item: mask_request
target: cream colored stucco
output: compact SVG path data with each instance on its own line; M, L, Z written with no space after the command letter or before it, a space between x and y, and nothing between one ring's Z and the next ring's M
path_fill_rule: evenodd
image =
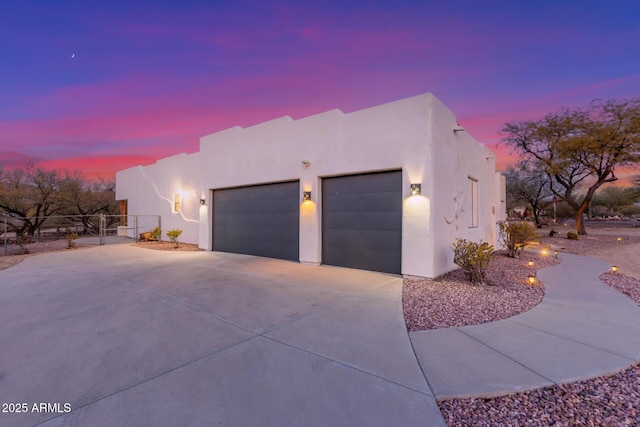
M496 177L494 154L463 131L452 131L458 126L455 116L433 94L425 94L347 114L334 110L298 120L283 117L248 128L236 127L200 138L200 151L192 154L181 154L163 159L152 165L136 167L116 172L117 198L128 200L129 214L161 214L163 230L178 228L183 230L181 241L198 244L202 249L211 249L211 196L214 189L292 180L300 180L300 262L321 264L321 186L323 177L401 169L403 178L402 273L411 276L434 277L454 268L451 246L456 237L495 243L495 223L504 207L500 176ZM478 180L479 200L479 227L470 228L468 177ZM174 193L182 194L181 212L172 212ZM410 183L422 183L422 196L410 196ZM312 202L302 203L302 191L312 191ZM200 197L206 198L206 206L200 206ZM309 161L309 166L304 168L303 161Z

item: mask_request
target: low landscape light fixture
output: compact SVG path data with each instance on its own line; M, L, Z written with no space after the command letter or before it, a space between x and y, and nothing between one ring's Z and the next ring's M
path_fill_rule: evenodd
M549 252L547 249L542 249L541 251L541 255L544 257L548 256Z
M534 262L532 261L528 261L528 265L529 267L533 267L534 266Z
M621 243L622 239L622 237L618 237L617 240L618 243Z
M532 274L528 276L528 283L533 286L534 285L536 284L536 276Z
M311 201L311 192L309 191L304 191L303 194L303 201Z
M421 184L415 183L416 184L411 184L410 189L411 195L421 195Z
M611 268L611 269L614 274L618 272L619 268L618 266L614 265Z
M554 255L557 260L559 252L558 250L554 250Z

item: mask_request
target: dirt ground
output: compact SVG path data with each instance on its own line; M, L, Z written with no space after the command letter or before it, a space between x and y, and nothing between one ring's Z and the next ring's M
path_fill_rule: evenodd
M611 227L604 224L588 224L586 228L588 235L579 237L578 241L567 240L567 231L575 231L574 227L557 225L547 228L546 227L540 231L542 245L548 245L558 249L560 253L564 251L597 258L619 267L619 273L635 278L640 280L640 227ZM547 237L551 229L559 233L553 237Z

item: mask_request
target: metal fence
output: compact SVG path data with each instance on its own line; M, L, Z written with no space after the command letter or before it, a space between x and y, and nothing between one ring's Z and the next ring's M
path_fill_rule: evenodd
M17 217L0 214L0 234L3 244L3 255L8 255L10 248L15 246L23 248L28 245L61 240L72 240L89 238L97 244L103 245L110 242L109 236L114 236L138 240L140 233L152 230L157 227L161 228L161 215L66 215L42 217ZM29 233L22 229L26 220L31 222L43 220L42 224L33 232Z

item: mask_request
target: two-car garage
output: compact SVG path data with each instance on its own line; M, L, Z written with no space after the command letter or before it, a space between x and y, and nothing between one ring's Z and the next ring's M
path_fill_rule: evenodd
M320 202L322 211L322 263L332 265L399 274L401 270L402 225L402 171L393 171L322 178L322 198ZM246 254L299 261L300 206L302 191L298 180L278 183L214 190L213 195L213 250Z

